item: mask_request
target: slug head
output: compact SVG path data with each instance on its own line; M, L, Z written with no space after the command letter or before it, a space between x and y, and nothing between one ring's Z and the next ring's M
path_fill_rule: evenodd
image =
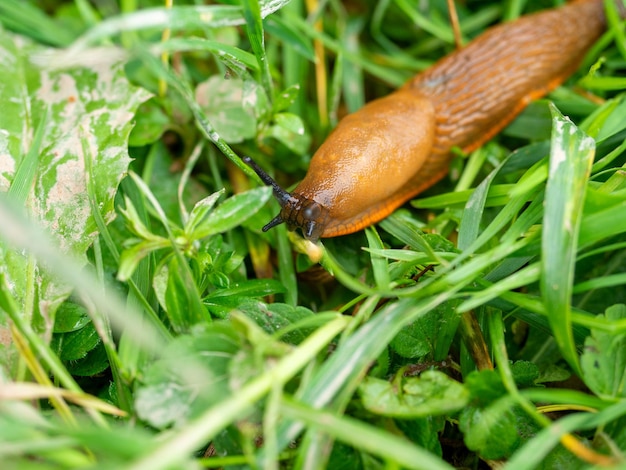
M289 193L283 189L249 157L246 156L242 158L243 162L252 168L265 184L273 188L274 195L281 207L281 212L261 229L265 232L282 223L286 223L289 230L301 229L304 238L314 243L322 236L328 221L329 215L328 211L324 206L313 200L297 193Z

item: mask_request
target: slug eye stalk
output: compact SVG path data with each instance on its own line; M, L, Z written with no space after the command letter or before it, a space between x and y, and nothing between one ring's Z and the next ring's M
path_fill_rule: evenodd
M262 228L262 232L266 232L272 228L282 223L286 223L289 230L300 229L305 239L315 243L322 235L328 219L328 211L325 207L313 200L294 192L293 194L286 191L269 175L248 156L243 156L242 161L248 165L259 177L265 184L272 187L274 195L281 207L281 212Z

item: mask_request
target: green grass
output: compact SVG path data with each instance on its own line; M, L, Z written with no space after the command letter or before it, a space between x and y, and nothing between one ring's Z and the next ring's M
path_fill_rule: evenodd
M310 12L302 1L204 3L178 0L171 9L156 1L0 1L0 333L0 459L3 468L300 468L314 469L485 468L497 461L511 468L589 468L593 465L625 464L626 442L626 103L623 98L626 42L618 18L610 11L610 29L588 53L578 72L546 99L535 103L485 147L454 160L448 177L382 222L357 234L322 241L319 263L308 256L312 248L281 225L266 234L260 230L279 210L269 191L239 158L249 154L289 189L303 177L310 157L341 116L388 92L454 48L444 0L417 9L414 2L321 2ZM484 1L458 5L464 37L470 39L490 24L560 2Z

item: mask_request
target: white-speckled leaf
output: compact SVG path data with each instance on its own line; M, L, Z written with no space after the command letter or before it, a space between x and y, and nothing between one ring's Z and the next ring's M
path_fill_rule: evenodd
M28 211L57 238L62 251L82 259L98 232L88 195L88 182L90 178L96 207L106 223L114 218L113 201L120 181L127 171L129 163L127 143L134 113L139 104L149 97L148 93L130 85L123 72L123 63L106 49L93 49L89 65L78 65L62 70L54 69L46 58L53 51L3 31L0 35L0 166L0 190L27 207ZM26 258L0 246L0 269L8 274L14 293L19 300L22 296L26 275ZM65 298L68 290L42 275L38 277L40 308L45 312ZM40 133L40 142L34 137Z

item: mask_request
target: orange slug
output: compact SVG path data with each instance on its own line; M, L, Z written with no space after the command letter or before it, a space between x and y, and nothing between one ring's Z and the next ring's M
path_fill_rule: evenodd
M468 152L479 147L500 131L533 100L553 90L576 70L586 51L599 37L606 28L603 0L575 0L562 7L533 14L491 28L463 48L445 57L389 95L372 101L356 112L345 116L313 156L306 176L291 194L282 189L247 156L243 160L253 168L266 184L271 185L281 206L280 214L264 227L263 232L285 221L290 230L300 228L305 238L315 242L321 237L333 237L358 231L384 218L405 202L434 184L447 174L453 146Z

